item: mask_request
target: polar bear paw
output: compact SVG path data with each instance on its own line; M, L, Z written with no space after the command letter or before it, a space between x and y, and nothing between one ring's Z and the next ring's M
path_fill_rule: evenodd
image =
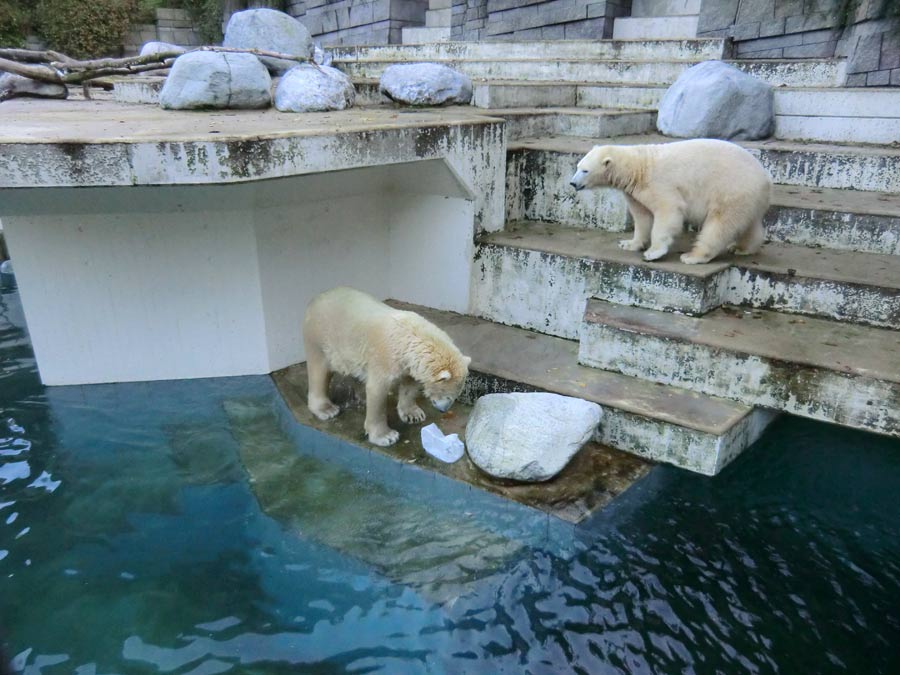
M384 432L372 433L368 434L369 441L375 445L386 447L395 444L399 439L399 432L395 430L387 428Z
M651 248L645 251L643 256L646 261L653 261L659 259L663 257L668 253L668 249L662 248Z
M406 409L398 409L398 413L402 422L409 424L420 423L426 420L426 415L424 411L421 407L415 405Z
M691 253L685 253L680 256L681 263L692 265L695 264L704 264L710 261L711 258L703 256L699 256Z
M319 419L323 421L327 421L337 416L340 412L340 408L330 401L326 401L308 405L310 411Z
M632 239L626 240L620 240L618 244L620 248L629 251L641 251L644 247L643 243L638 240Z

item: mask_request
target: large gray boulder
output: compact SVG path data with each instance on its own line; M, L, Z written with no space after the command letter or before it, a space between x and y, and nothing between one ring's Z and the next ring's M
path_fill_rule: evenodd
M602 412L599 405L580 399L547 393L488 394L477 400L466 427L466 445L470 459L485 472L496 477L532 482L548 480L561 471L584 444L592 438L600 422Z
M275 92L274 102L277 109L283 112L313 112L341 110L351 107L355 100L355 90L350 80L343 72L327 66L301 65L293 68L281 77Z
M239 53L202 52L190 52L177 58L160 92L159 101L163 109L225 109L254 109L268 107L271 103L271 78L267 70L254 55Z
M64 99L68 97L68 90L65 85L40 82L16 74L0 71L0 101L16 97L34 97Z
M386 68L380 79L380 91L393 100L411 105L432 106L455 103L468 104L472 97L472 82L466 75L445 65L433 63L412 63L408 64L395 64Z
M285 13L270 9L251 9L232 14L226 27L223 43L225 47L266 50L288 55L311 58L313 54L313 43L309 32L303 24ZM283 74L299 62L265 57L260 58L274 75Z
M665 135L684 138L715 138L729 140L752 140L770 137L774 131L774 93L770 85L721 61L706 61L687 69L666 92L659 106L657 128Z

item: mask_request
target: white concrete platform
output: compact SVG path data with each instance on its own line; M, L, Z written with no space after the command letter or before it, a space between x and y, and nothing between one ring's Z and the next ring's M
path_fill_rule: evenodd
M395 111L366 109L325 114L290 115L273 111L175 112L96 101L6 102L0 134L0 210L42 379L47 384L72 384L266 373L304 359L299 329L305 303L316 293L339 284L353 285L375 294L450 310L468 311L474 234L503 228L505 129L502 121L479 115L476 109L400 114Z

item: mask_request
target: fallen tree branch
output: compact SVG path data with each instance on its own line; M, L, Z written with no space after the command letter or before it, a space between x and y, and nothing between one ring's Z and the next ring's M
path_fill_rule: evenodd
M256 49L246 49L210 46L204 46L184 51L171 51L126 58L108 58L85 60L77 60L55 51L44 51L17 49L0 49L0 70L6 71L39 81L54 84L77 84L90 80L111 75L126 75L170 68L176 58L184 53L200 51L231 53L241 53L302 63L312 63L312 58Z

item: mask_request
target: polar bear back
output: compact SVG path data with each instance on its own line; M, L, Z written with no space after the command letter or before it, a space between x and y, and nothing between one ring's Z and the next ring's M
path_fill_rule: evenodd
M648 204L671 203L678 206L689 221L700 223L710 214L733 212L737 206L751 219L761 218L769 205L772 180L757 159L748 151L733 143L711 139L691 140L647 146L642 153L637 146L627 147L621 166L629 167L629 161L636 161L636 165L625 170L638 171L642 179L635 196L640 190Z

